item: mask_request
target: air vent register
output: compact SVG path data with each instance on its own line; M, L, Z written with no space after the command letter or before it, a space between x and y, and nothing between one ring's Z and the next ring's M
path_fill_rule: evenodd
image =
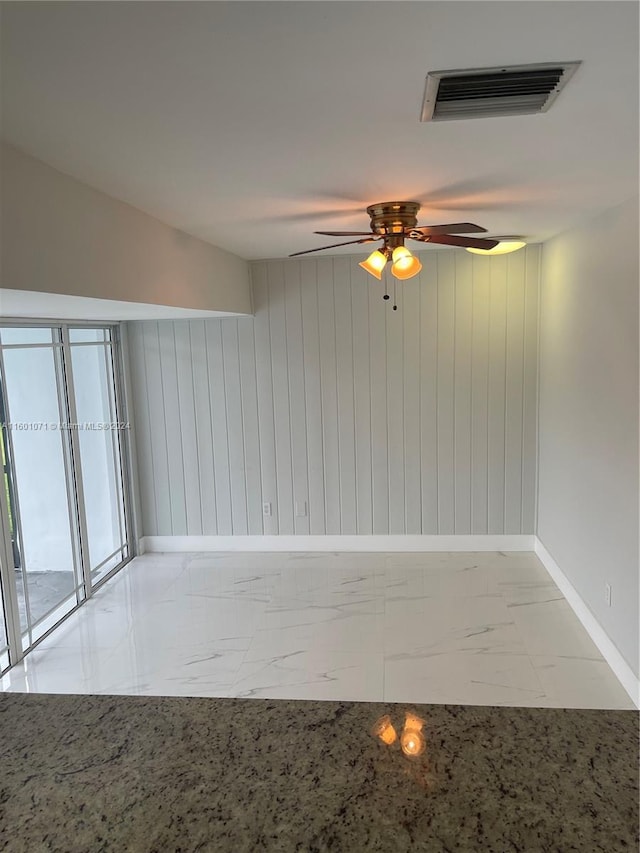
M465 119L538 113L547 111L578 67L580 62L534 64L490 68L428 72L421 118L422 122L458 119Z

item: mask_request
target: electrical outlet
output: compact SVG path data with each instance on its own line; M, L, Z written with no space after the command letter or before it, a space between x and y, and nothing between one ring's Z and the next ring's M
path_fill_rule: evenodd
M296 501L295 508L295 512L297 517L305 517L307 514L307 506L306 501Z
M605 587L605 599L607 607L611 607L612 601L612 588L610 584L606 582Z
M268 517L272 515L271 503L269 502L264 502L263 505L263 516Z

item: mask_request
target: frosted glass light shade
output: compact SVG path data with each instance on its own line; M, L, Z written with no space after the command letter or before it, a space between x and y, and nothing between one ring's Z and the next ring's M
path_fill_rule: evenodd
M405 246L401 245L394 248L392 254L392 261L396 262L404 258L408 258L412 257L411 253Z
M481 255L498 255L510 253L519 250L527 244L522 241L515 241L507 240L499 242L497 246L487 250L474 248L466 248L469 252Z
M393 276L398 279L403 280L411 278L419 273L422 268L422 263L403 246L398 246L393 251L392 256L393 264L391 270Z
M378 279L381 280L383 270L387 262L386 256L378 250L374 250L366 260L359 263L359 266Z

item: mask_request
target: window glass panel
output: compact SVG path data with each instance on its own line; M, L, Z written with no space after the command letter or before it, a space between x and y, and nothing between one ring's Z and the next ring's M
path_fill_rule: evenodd
M109 558L100 566L92 570L92 583L96 584L117 566L127 557L124 549L117 551L114 555Z
M23 345L33 344L52 343L52 328L24 327L2 327L0 330L0 339L3 344L25 344Z
M92 571L124 544L124 507L120 469L118 425L115 421L114 386L110 347L80 347L71 350L80 455L90 563Z
M13 506L12 482L10 477L9 456L6 446L7 438L7 428L0 428L0 463L3 475L2 486L7 507L9 532L14 558L14 563L11 567L12 571L16 565L17 539ZM5 592L0 578L0 650L6 650L8 646L7 617ZM2 412L2 402L0 398L0 417ZM0 662L0 671L5 667Z
M76 587L65 462L66 433L60 428L54 349L50 348L5 349L4 356L7 400L13 450L13 477L16 488L21 536L15 544L14 555L21 626L24 631L40 619L55 606L68 598Z
M0 652L4 651L8 645L7 641L6 622L6 618L2 586L0 583Z
M109 334L109 330L102 328L95 329L82 327L80 328L69 328L69 339L71 343L94 342L103 342L110 339L106 336Z

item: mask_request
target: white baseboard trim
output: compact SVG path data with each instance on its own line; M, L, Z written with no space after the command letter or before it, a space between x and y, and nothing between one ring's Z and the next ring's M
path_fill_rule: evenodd
M360 552L425 551L533 551L535 536L531 535L263 535L239 535L235 536L146 536L141 538L139 553L156 552L272 551L277 552L343 551Z
M534 548L537 555L606 661L636 706L640 709L640 681L615 645L564 573L560 568L539 538L536 535Z

